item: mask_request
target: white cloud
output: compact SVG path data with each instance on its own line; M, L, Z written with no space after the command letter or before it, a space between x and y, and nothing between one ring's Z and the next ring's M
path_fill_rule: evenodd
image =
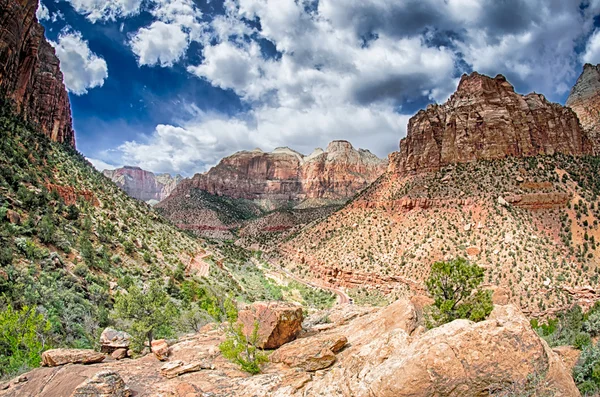
M111 170L122 167L118 165L111 164L101 160L93 158L86 158L94 167L97 170L101 172L105 170Z
M202 13L195 5L192 0L158 0L153 2L150 11L156 20L148 26L140 28L131 38L129 44L138 59L138 64L151 66L158 65L165 67L171 66L182 58L187 50L191 41L199 40L203 33L204 25L201 21Z
M139 13L142 4L142 0L67 0L77 12L87 17L87 19L94 23L98 21L113 21L119 18L131 16Z
M189 44L188 35L182 31L180 26L176 24L167 24L160 21L152 23L149 27L139 29L130 42L133 51L138 58L139 65L152 65L159 64L162 66L171 66L183 56Z
M587 43L585 51L581 57L582 62L585 63L597 64L600 63L600 30L596 30L590 37Z
M58 38L58 42L51 42L61 63L61 69L63 73L66 87L71 92L77 95L81 95L87 93L89 89L103 86L105 80L108 76L108 69L106 61L92 52L88 46L88 42L84 40L79 32L67 32L60 33Z
M191 174L208 170L222 158L238 150L260 147L264 150L271 150L279 146L287 145L306 154L311 153L316 146L324 147L333 139L348 139L357 147L368 148L383 157L397 148L396 138L405 132L408 117L375 106L369 107L348 105L334 108L314 108L301 111L295 109L262 107L240 117L228 118L222 115L201 113L193 120L180 127L169 125L159 125L150 137L142 141L128 141L119 147L121 163L137 165L145 169L160 172Z
M42 21L50 19L49 11L47 7L40 1L39 0L38 7L38 8L36 12L36 16L39 21Z

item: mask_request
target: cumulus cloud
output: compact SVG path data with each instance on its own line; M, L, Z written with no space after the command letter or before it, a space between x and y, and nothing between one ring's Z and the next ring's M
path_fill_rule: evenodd
M108 76L108 69L106 61L91 51L87 41L83 40L81 33L67 31L60 34L58 38L58 42L51 42L61 63L61 67L64 77L64 81L68 91L78 95L82 95L87 93L89 89L103 86L105 80Z
M100 21L113 21L119 18L131 16L139 13L142 4L142 0L67 0L72 6L76 12L86 16L87 19L93 23Z
M121 154L120 161L125 164L134 164L146 169L158 172L181 173L187 175L208 170L222 158L231 154L235 151L258 147L264 150L271 150L276 147L286 145L306 154L310 154L317 145L324 146L330 141L336 139L350 140L356 147L369 148L382 157L397 148L397 137L405 131L408 117L374 106L370 107L347 105L334 108L317 108L301 111L295 109L263 107L252 111L240 117L229 118L218 114L199 113L195 119L181 126L159 125L151 136L144 140L124 142L118 149Z
M120 165L116 165L109 163L105 162L105 161L93 158L86 158L94 167L97 170L101 172L105 170L111 170L122 167Z
M597 64L600 63L600 30L596 30L590 37L587 43L585 51L581 57L582 62L585 63Z
M183 57L191 42L199 39L202 34L204 25L201 21L202 14L192 0L158 0L151 3L150 12L156 20L147 27L142 27L132 35L129 44L137 58L140 66L145 65L150 66L159 65L163 67L171 66Z
M139 65L151 65L160 64L160 66L171 66L182 57L189 44L188 35L176 24L167 24L161 21L156 21L146 28L141 28L132 39L130 43L133 51L138 58Z
M49 20L50 16L48 8L40 1L38 5L38 8L36 12L36 16L39 21Z

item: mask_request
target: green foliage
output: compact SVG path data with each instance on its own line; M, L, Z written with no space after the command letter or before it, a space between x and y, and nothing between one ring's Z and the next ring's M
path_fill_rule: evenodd
M584 348L577 363L577 364L573 370L573 377L583 396L591 396L600 391L600 342L595 345L591 345Z
M17 311L9 305L4 310L0 311L0 377L13 374L31 368L39 367L41 360L41 353L47 348L46 341L49 335L51 324L40 314L36 313L36 311L26 306Z
M544 324L537 326L537 324L533 324L536 331L542 338L546 340L549 345L553 347L564 345L575 345L575 338L580 334L583 329L584 321L584 315L580 307L576 305L568 310L558 313L556 319L550 319ZM581 336L579 343L583 340Z
M257 347L259 339L258 329L260 325L255 321L252 334L248 337L244 334L242 324L234 322L230 324L227 330L227 335L226 340L219 345L219 349L225 358L239 365L241 369L251 374L258 374L261 370L260 365L268 361L268 357L262 350Z
M171 332L170 326L177 314L177 308L171 301L165 290L161 287L157 281L152 281L146 290L143 290L134 285L129 289L127 294L120 294L117 298L114 306L116 316L126 322L128 330L133 338L133 348L140 352L146 339L150 345L157 333L168 334Z
M592 341L591 337L588 333L584 332L580 332L574 337L573 342L573 346L577 349L581 350L587 346L591 345Z
M55 226L52 218L49 214L45 214L42 218L39 225L38 236L43 243L53 243L55 240L56 227Z
M476 264L472 264L463 258L458 258L447 262L435 262L432 267L430 276L426 282L427 288L434 300L434 305L428 309L428 326L433 327L438 326L460 318L469 319L473 321L483 321L493 310L491 291L480 291L472 292L482 283L484 276L484 270Z

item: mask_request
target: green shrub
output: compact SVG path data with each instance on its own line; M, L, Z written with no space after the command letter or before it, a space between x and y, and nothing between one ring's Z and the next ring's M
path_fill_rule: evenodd
M573 342L573 346L577 349L582 350L583 348L592 344L591 335L585 332L579 332L574 338Z
M600 309L599 311L595 311L590 314L589 315L587 319L584 323L582 328L592 336L595 337L600 335Z
M152 281L146 291L144 291L134 285L128 290L128 294L120 294L117 298L114 306L117 317L129 323L128 330L133 338L133 348L140 352L146 339L150 346L153 339L158 332L169 333L169 327L177 313L177 309L171 301L168 295L160 285L156 281Z
M8 307L0 312L0 376L10 375L29 368L34 368L39 366L41 361L41 352L47 348L44 341L48 338L50 330L50 323L40 314L26 306L16 312L9 304Z
M573 377L583 395L591 396L600 391L600 344L598 343L595 345L591 345L584 348L577 363L577 364L573 370Z
M483 280L484 272L482 268L475 264L471 264L465 258L458 258L447 262L435 262L432 266L431 274L426 283L427 288L434 300L434 304L426 309L427 323L430 328L444 324L460 318L469 319L473 321L482 321L493 311L492 292L480 290L473 293Z
M258 331L259 326L258 321L255 321L252 334L248 337L244 334L242 324L234 322L229 325L227 329L227 335L226 340L219 345L219 349L225 358L239 365L242 370L252 374L258 374L261 370L260 365L268 361L268 357L262 350L257 347L259 338Z

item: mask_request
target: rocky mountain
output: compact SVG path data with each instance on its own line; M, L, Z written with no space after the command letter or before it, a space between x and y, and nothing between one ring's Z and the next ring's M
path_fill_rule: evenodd
M335 141L330 143L325 151L318 149L306 156L287 148L278 148L269 153L256 149L252 151L241 151L223 159L219 164L203 174L196 174L193 178L182 181L170 196L157 205L164 215L180 227L214 237L232 237L230 230L240 226L240 222L254 218L266 212L283 208L319 208L343 203L375 180L385 171L387 163L366 150L353 148L348 141ZM276 228L281 225L271 224L267 228Z
M408 293L422 293L431 262L459 256L467 257L486 268L486 283L531 316L546 316L575 302L587 307L600 297L597 285L600 274L600 204L599 159L589 156L591 145L586 133L580 127L572 110L548 102L537 94L519 96L502 76L494 78L473 74L463 77L457 91L446 104L431 106L410 119L407 137L402 141L399 152L390 155L390 166L386 173L341 209L299 231L276 247L261 246L288 268L347 289L350 296L358 297L367 290L383 292L389 299Z
M583 128L588 134L592 140L596 154L600 154L600 65L596 65L586 64L582 73L579 77L566 102L566 105L575 111Z
M126 166L113 170L104 170L103 174L114 182L130 196L139 200L152 203L156 203L168 197L183 179L180 175L172 176L169 174L155 174L149 171L143 170L138 167Z
M72 124L69 98L63 82L63 77L58 59L53 48L44 37L44 29L37 20L36 15L38 0L0 0L0 70L0 92L12 100L17 112L30 122L35 124L53 141L62 142L75 147L75 137Z
M280 206L280 203L309 199L346 200L375 180L385 169L387 163L366 150L360 149L356 151L348 141L332 141L324 152L320 147L307 157L289 148L278 148L269 153L256 149L252 151L242 151L225 158L221 162L206 173L196 175L182 184L178 190L178 194L194 188L200 189L214 195L255 201L267 209Z
M501 159L508 156L523 157L558 154L577 155L592 153L592 143L580 126L574 112L558 104L548 102L543 95L534 93L523 96L515 92L513 86L501 75L491 78L474 72L470 75L463 75L457 90L445 104L431 105L420 111L409 121L407 135L400 143L400 151L392 155L390 161L390 171L404 174L435 171L446 165L481 160Z

